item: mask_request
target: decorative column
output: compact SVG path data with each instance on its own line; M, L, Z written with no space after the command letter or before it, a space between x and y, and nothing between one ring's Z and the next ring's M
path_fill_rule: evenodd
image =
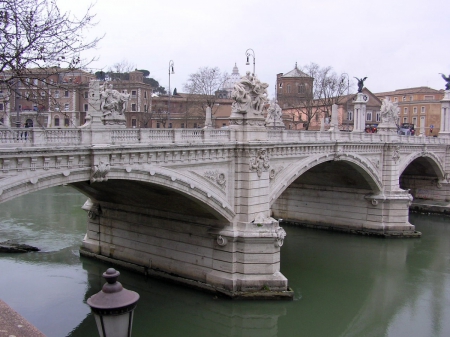
M354 109L354 127L352 132L364 132L365 128L366 106L369 99L368 95L365 94L359 91L353 99Z
M441 117L440 130L438 134L439 138L440 137L450 138L450 90L445 90L444 98L441 101Z

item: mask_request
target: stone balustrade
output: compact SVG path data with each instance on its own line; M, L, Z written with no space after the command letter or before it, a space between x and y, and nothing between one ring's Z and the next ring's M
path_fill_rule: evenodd
M0 147L12 147L20 145L21 147L50 146L58 145L63 146L83 145L87 146L97 144L93 137L101 135L102 143L111 144L175 144L227 143L236 142L235 131L231 129L122 129L116 128L95 130L74 128L54 129L29 128L25 129L6 129L0 129ZM269 142L279 142L283 143L298 142L302 143L335 141L344 142L367 143L375 143L396 142L404 144L450 144L450 138L406 136L344 132L310 131L284 130L267 130Z

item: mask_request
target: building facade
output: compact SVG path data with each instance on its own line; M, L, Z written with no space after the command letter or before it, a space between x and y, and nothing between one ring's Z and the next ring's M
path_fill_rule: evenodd
M444 90L438 90L423 86L424 87L419 87L403 89L387 92L376 93L376 96L382 99L386 98L393 102L398 104L400 110L398 124L409 123L414 124L415 128L415 135L421 135L421 128L424 130L425 136L437 136L440 130L441 114L441 101L444 96Z
M88 100L89 82L95 78L94 74L81 70L70 70L62 69L49 71L44 69L31 69L23 79L19 80L12 90L5 87L0 87L0 121L6 126L38 127L53 128L76 127L85 123L86 116L90 109ZM130 73L129 80L121 80L104 82L104 84L112 84L115 90L129 93L130 97L125 114L127 122L127 127L138 127L138 121L143 119L142 116L151 111L152 86L143 82L143 72L134 71ZM7 77L7 73L1 75Z
M313 86L314 78L299 70L296 62L294 69L285 74L281 73L277 74L276 85L276 95L278 103L281 108L288 108L296 105L299 100L307 99L312 97L313 90Z

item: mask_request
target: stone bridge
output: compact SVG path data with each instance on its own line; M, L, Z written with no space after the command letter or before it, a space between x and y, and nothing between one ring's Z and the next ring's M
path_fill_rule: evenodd
M420 137L400 136L392 132L369 134L361 132L320 132L296 131L265 128L260 116L232 116L230 129L129 129L114 127L95 127L95 123L85 128L53 130L28 129L24 130L0 129L0 202L53 186L68 184L89 197L83 207L87 212L87 233L82 243L81 254L100 258L148 274L167 278L231 296L270 298L292 297L287 280L280 272L280 250L286 235L278 220L359 233L384 236L413 237L420 235L408 221L409 207L414 198L450 201L450 137Z

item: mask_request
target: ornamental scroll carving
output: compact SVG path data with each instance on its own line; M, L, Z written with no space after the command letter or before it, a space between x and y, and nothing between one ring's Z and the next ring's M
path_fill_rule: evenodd
M256 156L250 158L249 165L250 172L251 171L256 171L259 178L260 177L261 177L263 171L267 171L270 167L270 159L266 149L258 149L256 155Z
M213 182L218 184L221 189L225 189L226 187L226 179L225 174L216 170L214 171L207 171L204 173L204 177L212 181Z
M110 169L110 167L109 163L106 163L102 161L100 161L98 165L94 165L92 169L92 176L90 181L93 183L96 182L108 181L107 175Z

